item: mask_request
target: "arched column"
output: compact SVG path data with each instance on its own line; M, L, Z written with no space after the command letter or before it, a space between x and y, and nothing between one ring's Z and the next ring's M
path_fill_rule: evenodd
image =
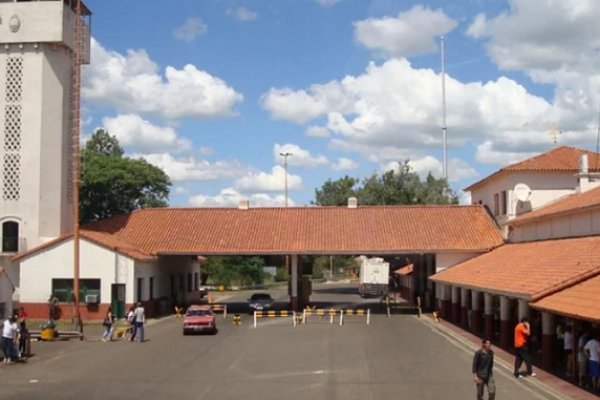
M500 296L500 340L501 346L505 348L509 348L513 346L512 340L513 338L511 320L510 299L505 296Z
M484 336L492 341L494 338L494 296L490 293L484 293Z
M460 323L462 327L467 329L469 328L468 323L468 308L469 310L468 298L469 290L465 288L461 288L460 295L461 301L460 306L461 304L460 313Z
M298 288L299 284L298 273L298 256L299 255L295 254L291 256L291 275L290 279L291 279L290 301L291 307L293 311L299 311Z
M556 320L554 315L547 312L542 312L542 364L544 368L551 368L555 356L554 351L555 346L554 345L556 338Z
M471 293L471 332L476 334L480 334L481 330L482 313L481 312L481 292L472 290Z
M452 314L452 321L455 323L459 323L460 319L460 288L452 286L451 289Z

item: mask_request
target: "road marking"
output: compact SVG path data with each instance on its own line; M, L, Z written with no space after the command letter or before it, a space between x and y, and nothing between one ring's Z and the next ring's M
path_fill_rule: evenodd
M36 379L33 379L29 380L29 383L38 383L38 380Z

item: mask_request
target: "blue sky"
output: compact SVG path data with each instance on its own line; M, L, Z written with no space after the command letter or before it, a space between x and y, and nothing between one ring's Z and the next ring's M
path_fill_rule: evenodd
M173 182L170 203L175 206L231 206L246 198L253 207L284 204L284 174L280 152L289 152L290 204L305 205L314 199L314 190L327 180L349 175L361 178L396 166L407 159L418 173L442 175L440 36L445 35L449 164L449 181L457 191L502 166L554 147L551 130L561 130L557 143L595 149L600 82L600 13L592 0L470 0L442 1L356 0L170 0L140 1L87 0L86 4L93 11L91 64L84 69L83 102L85 136L102 126L118 137L129 156L142 157L167 171Z

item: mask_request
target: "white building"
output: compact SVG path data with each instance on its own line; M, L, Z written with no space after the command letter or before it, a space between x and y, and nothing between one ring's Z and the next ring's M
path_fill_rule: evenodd
M0 119L0 163L2 174L0 208L0 224L2 228L2 247L0 255L0 265L11 282L19 282L19 266L10 261L10 257L17 253L59 236L70 229L72 224L71 152L70 95L75 14L70 1L54 0L25 2L9 0L0 0L0 111L4 117ZM7 285L1 285L0 306L6 315L12 308L13 293L6 290ZM89 32L86 27L84 31L86 47L89 50ZM85 19L89 18L89 11L84 8ZM14 294L18 299L18 288Z

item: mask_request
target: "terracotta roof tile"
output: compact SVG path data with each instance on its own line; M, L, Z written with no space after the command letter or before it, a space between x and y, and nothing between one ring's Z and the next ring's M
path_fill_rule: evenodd
M600 272L600 236L508 244L480 256L473 258L433 275L430 279L438 282L503 294L508 294L518 297L535 300L592 276Z
M344 207L307 207L238 209L232 208L163 208L138 210L128 215L113 218L86 226L86 229L109 233L119 240L149 254L298 254L370 254L446 250L462 251L466 250L483 251L497 247L504 242L500 232L484 208L480 206L382 206L351 209Z
M582 154L588 154L588 167L590 171L600 171L600 154L595 152L568 146L561 146L548 151L502 168L490 175L464 189L466 191L470 191L475 187L494 177L507 172L524 171L553 172L570 172L575 173L579 171L579 161Z
M577 193L563 197L547 205L520 216L507 222L507 225L519 225L541 219L545 217L576 212L591 208L600 207L600 187L586 191L583 193Z
M600 322L600 275L597 275L573 286L539 300L532 304L534 308L574 318L588 320L594 322Z

